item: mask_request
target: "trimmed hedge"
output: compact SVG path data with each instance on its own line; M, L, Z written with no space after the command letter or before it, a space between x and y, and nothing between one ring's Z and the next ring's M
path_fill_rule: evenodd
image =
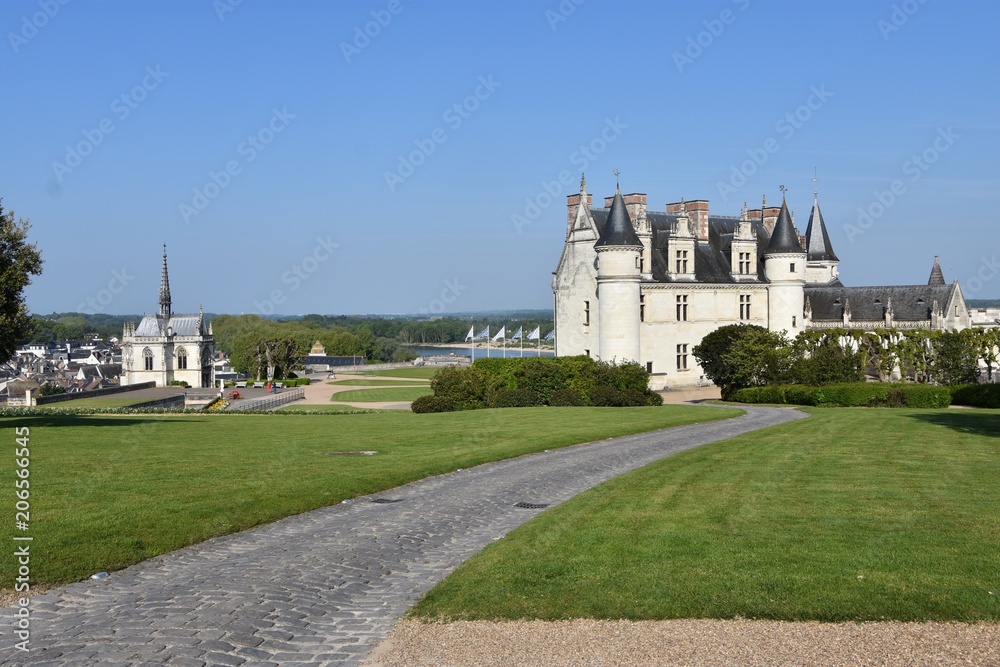
M414 412L435 412L489 408L542 406L641 406L662 404L662 397L648 388L649 373L636 363L618 365L599 362L585 356L572 357L481 359L466 368L449 367L441 369L431 381L433 396L419 399L411 404Z
M972 385L962 385L951 387L952 404L980 408L1000 408L1000 384L974 384Z
M821 386L787 385L774 385L740 389L730 393L728 399L737 402L755 404L764 403L801 405L823 407L886 407L941 408L949 406L952 401L952 391L945 387L918 384L847 383Z

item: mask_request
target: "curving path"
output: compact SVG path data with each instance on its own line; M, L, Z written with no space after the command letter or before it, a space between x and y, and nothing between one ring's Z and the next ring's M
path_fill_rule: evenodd
M377 495L296 516L246 532L218 538L153 559L113 574L110 578L65 586L32 599L30 653L13 651L13 609L4 610L0 664L15 664L106 667L152 665L199 667L210 665L340 666L360 664L411 604L463 561L541 511L514 507L519 502L554 505L599 483L676 452L807 416L791 409L747 408L744 417L606 440L517 458L419 481Z

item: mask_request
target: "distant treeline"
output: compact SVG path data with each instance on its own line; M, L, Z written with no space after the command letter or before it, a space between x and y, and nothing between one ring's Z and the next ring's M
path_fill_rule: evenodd
M967 305L971 308L995 308L1000 307L1000 299L967 299Z
M504 313L474 314L433 319L413 317L308 315L299 317L264 318L256 315L204 315L212 322L217 348L231 356L241 357L240 348L262 339L294 339L298 350L304 356L317 339L325 346L328 356L363 356L369 361L398 361L411 359L414 355L406 349L406 345L463 343L471 326L477 333L488 325L493 333L506 324L508 336L522 326L525 336L536 327L541 327L543 336L552 329L552 316L546 310ZM27 342L44 343L56 340L89 338L96 335L106 340L113 336L120 338L123 322L138 322L142 316L69 313L54 313L46 316L33 315L32 320L33 329Z

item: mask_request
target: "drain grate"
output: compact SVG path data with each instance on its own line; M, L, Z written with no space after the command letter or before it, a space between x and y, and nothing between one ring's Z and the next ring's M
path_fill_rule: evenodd
M550 505L547 503L539 503L519 502L514 505L514 507L524 509L541 509L546 508Z
M371 500L371 503L376 504L389 504L401 502L404 499L400 498L386 498L376 498Z

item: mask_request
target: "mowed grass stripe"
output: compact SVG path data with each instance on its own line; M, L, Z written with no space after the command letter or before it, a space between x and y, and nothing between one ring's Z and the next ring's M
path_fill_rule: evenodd
M1000 411L953 411L810 409L814 417L681 453L606 483L537 517L473 558L427 595L414 611L417 616L462 619L575 619L759 618L785 620L921 620L1000 621Z
M51 584L77 580L103 570L112 571L173 549L426 477L531 452L649 430L734 416L740 411L684 406L647 408L540 408L489 410L423 415L401 412L354 415L134 415L12 417L0 419L13 444L15 427L30 427L30 486L33 583ZM17 565L12 559L2 559L0 587L12 588ZM16 462L12 456L3 463L4 484L13 489ZM375 450L378 455L360 457L326 456L325 452ZM15 531L10 521L3 532L10 544Z
M412 401L422 396L429 395L433 393L429 386L422 387L394 387L352 390L338 392L332 395L331 400L338 402L387 402Z
M429 381L418 379L404 379L346 379L329 382L328 384L335 386L356 386L369 387L410 385L415 386L429 386Z
M429 379L433 378L440 369L437 367L410 367L406 368L384 370L364 371L359 375L374 377L393 377L410 378Z

